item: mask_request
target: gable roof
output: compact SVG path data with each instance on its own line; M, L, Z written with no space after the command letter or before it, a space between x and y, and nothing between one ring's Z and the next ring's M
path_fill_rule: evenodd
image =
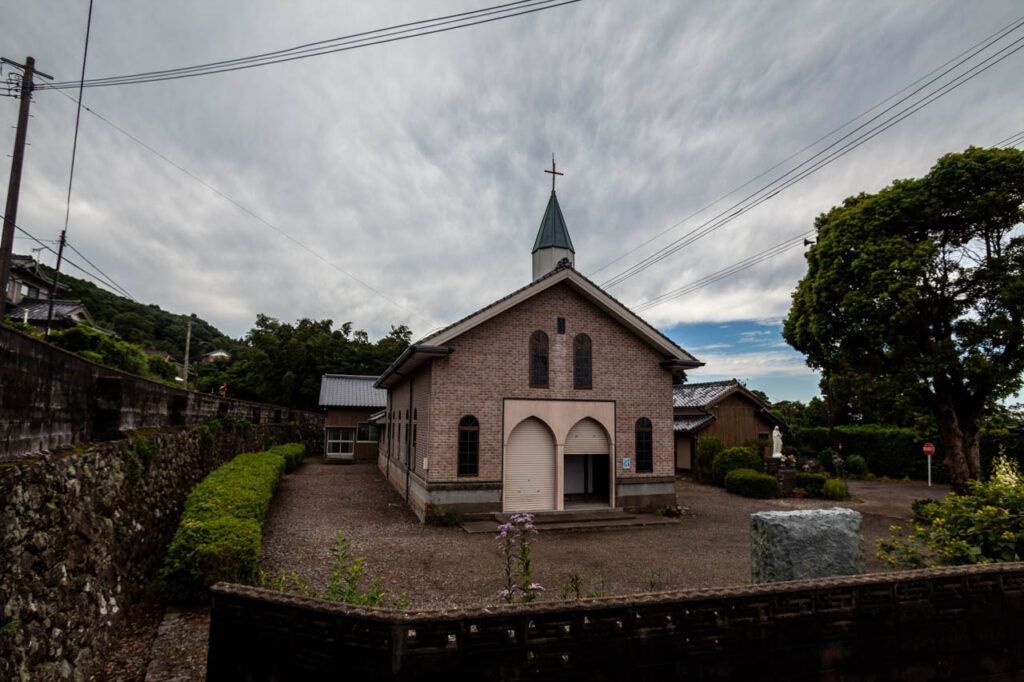
M6 316L21 321L28 312L27 319L31 322L45 322L49 315L51 299L23 299L20 304L7 309ZM67 321L76 322L75 316L93 322L92 318L82 301L72 300L53 299L53 321Z
M323 407L362 407L381 408L386 407L387 391L373 387L378 376L357 375L326 374L322 376L319 401L319 405Z
M677 408L688 407L704 408L729 394L741 386L737 379L722 381L678 384L673 387L673 406Z
M674 366L687 367L698 367L704 364L630 310L623 304L608 294L597 285L570 266L561 266L546 275L460 320L422 339L416 345L442 346L462 334L552 287L564 283L663 354Z
M553 190L541 222L531 254L543 248L555 247L568 249L571 253L575 253L567 227L554 191Z

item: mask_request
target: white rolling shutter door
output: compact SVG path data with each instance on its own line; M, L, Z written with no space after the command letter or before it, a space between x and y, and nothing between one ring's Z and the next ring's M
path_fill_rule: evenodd
M555 484L556 474L555 447L550 431L542 422L534 418L529 418L517 425L511 434L504 455L503 512L546 511L555 509Z
M605 455L609 453L609 447L608 440L601 426L594 419L586 418L574 425L567 436L564 450L566 455Z

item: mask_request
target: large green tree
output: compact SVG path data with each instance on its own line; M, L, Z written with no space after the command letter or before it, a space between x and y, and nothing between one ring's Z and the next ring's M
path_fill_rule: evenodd
M841 379L850 394L883 392L931 411L936 418L954 488L963 493L968 478L980 471L979 432L986 406L1020 389L1024 360L1024 240L1021 223L1024 218L1024 153L1015 149L971 148L962 153L945 155L924 178L896 181L878 193L853 196L816 219L817 241L807 254L808 271L793 294L793 304L784 326L785 340L806 355L808 364Z

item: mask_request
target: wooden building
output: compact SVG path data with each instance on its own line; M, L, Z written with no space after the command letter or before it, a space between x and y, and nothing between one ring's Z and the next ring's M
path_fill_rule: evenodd
M385 407L387 392L373 387L377 376L328 374L322 376L319 404L325 411L324 458L345 461L374 461L377 455L379 435L378 426L372 418Z
M770 441L773 428L778 425L784 433L789 431L787 424L770 412L770 405L746 388L736 379L723 381L674 385L673 395L676 469L687 470L691 468L698 441L703 437L718 437L726 448L742 446L755 439L765 439Z

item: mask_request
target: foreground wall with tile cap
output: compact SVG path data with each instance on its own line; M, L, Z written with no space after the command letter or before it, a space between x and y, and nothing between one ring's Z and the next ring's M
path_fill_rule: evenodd
M207 680L225 680L325 680L348 679L403 680L455 679L496 680L842 680L1021 679L1024 675L1024 563L1002 564L925 570L587 600L573 605L555 601L482 609L423 612L360 608L227 584L214 586Z

